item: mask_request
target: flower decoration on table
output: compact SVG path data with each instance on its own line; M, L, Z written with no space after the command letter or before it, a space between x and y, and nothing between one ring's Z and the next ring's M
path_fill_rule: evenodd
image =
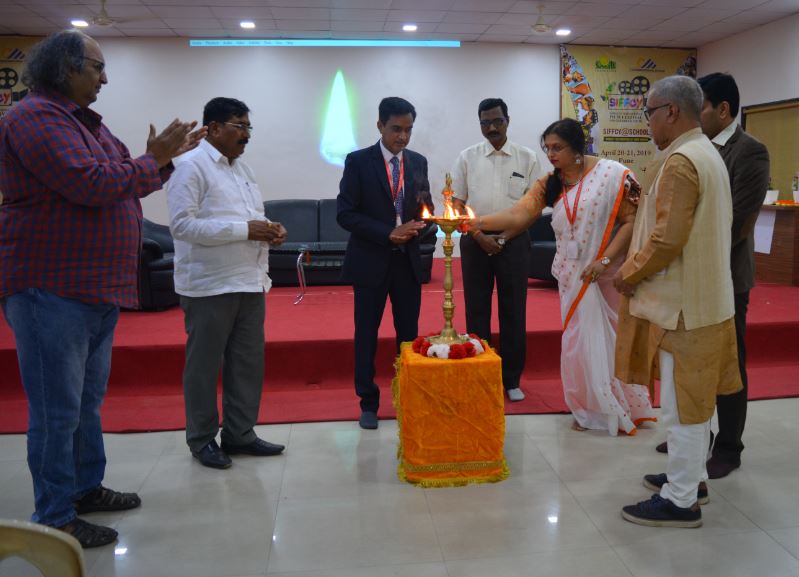
M420 336L415 339L412 344L413 351L423 356L454 360L458 359L474 357L485 352L481 339L475 334L468 335L459 335L466 341L462 343L435 343L430 341L429 337Z

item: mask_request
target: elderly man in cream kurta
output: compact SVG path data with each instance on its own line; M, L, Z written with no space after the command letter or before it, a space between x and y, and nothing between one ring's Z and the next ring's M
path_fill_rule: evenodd
M699 120L703 99L701 88L692 78L674 75L655 83L650 91L645 112L655 144L661 152L646 172L645 194L641 198L628 258L613 280L617 288L626 298L621 303L616 356L616 376L626 382L654 383L657 365L660 374L662 419L668 428L668 462L666 474L644 476L644 486L660 492L650 499L622 509L622 517L633 523L652 526L697 527L703 524L698 500L707 503L706 468L710 423L717 396L741 389L737 360L732 279L729 266L732 214L729 180L724 163L708 138L701 132Z

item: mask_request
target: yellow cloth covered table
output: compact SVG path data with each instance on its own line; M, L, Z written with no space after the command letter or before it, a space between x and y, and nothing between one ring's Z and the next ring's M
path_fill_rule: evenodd
M500 357L484 343L487 351L473 358L450 360L424 357L412 350L411 343L403 343L396 367L396 374L392 386L399 430L398 475L401 480L427 487L453 486L477 483L502 481L509 475L503 452L505 427L504 404Z

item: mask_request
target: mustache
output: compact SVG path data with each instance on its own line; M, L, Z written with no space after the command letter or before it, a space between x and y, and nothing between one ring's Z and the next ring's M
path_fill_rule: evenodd
M248 144L249 140L250 139L242 139L238 141L238 144L244 144L244 145Z

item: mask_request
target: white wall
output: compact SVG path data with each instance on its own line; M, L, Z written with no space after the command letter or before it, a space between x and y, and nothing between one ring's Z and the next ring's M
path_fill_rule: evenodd
M797 14L698 48L698 72L700 76L713 72L727 72L734 76L741 92L741 105L745 106L769 102L799 98L799 64L799 14Z
M245 101L252 110L250 117L255 129L244 157L255 169L266 198L331 198L336 196L342 168L324 162L318 153L325 107L336 70L342 68L349 89L355 96L355 137L359 148L377 142L377 105L383 96L404 96L416 106L418 115L410 147L428 157L431 188L434 194L443 187L444 177L460 150L482 139L477 118L477 105L482 98L501 97L508 103L511 119L509 138L538 150L540 132L559 114L559 55L557 46L503 45L465 45L458 49L334 48L189 48L187 40L159 39L99 39L107 64L109 81L94 106L112 130L137 155L144 152L149 122L161 129L175 117L201 120L203 104L215 96L231 96ZM164 192L158 192L143 200L145 215L156 222L168 222Z

